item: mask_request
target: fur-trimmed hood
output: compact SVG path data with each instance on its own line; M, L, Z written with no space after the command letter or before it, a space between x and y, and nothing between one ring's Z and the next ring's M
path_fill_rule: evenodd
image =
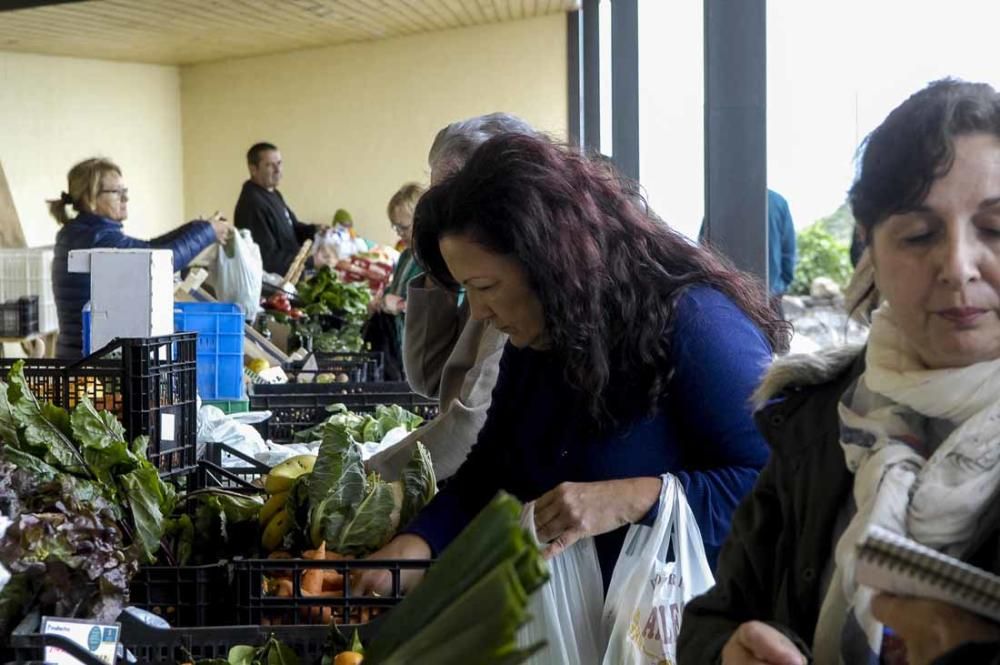
M774 361L763 378L761 383L750 398L755 411L759 410L778 394L791 385L800 387L820 385L834 379L846 370L863 352L864 345L847 345L810 354L796 354L783 357Z

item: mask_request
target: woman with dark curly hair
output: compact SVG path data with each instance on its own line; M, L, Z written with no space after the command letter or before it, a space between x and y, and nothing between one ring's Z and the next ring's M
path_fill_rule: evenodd
M711 563L728 531L732 511L753 484L769 454L751 419L749 397L777 349L786 343L787 327L775 317L762 286L709 251L692 243L653 216L606 166L538 137L508 134L486 141L456 175L431 189L420 201L415 214L414 247L419 261L440 284L465 288L473 318L486 321L509 336L487 421L466 461L444 489L376 558L426 558L439 553L501 488L535 505L536 527L550 557L582 538L593 535L606 587L630 523L651 523L656 517L662 474L673 473L680 481L697 518ZM365 589L386 590L388 578L373 572L360 581Z

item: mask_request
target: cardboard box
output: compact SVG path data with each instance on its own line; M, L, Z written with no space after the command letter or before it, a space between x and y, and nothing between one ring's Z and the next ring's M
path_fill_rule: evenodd
M146 250L95 249L70 251L68 259L69 272L89 273L91 277L91 349L99 349L116 337L152 337L173 334L173 256L171 250Z

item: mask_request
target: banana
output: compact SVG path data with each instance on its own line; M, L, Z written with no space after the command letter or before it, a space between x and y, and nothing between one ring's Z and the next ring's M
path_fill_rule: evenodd
M262 545L266 551L273 551L282 546L285 537L291 528L292 522L287 510L282 509L273 516L268 522L262 533Z
M273 495L288 491L291 487L295 479L304 474L312 472L317 456L309 454L302 454L291 458L274 467L266 477L264 487L267 493Z
M288 491L284 491L270 496L260 509L259 516L259 524L264 527L279 511L285 507L286 502L288 495Z

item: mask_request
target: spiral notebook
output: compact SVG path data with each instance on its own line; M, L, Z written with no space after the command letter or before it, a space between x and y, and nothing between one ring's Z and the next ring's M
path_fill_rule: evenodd
M1000 577L877 526L871 526L859 544L855 573L857 582L880 591L943 601L996 621L1000 621Z

